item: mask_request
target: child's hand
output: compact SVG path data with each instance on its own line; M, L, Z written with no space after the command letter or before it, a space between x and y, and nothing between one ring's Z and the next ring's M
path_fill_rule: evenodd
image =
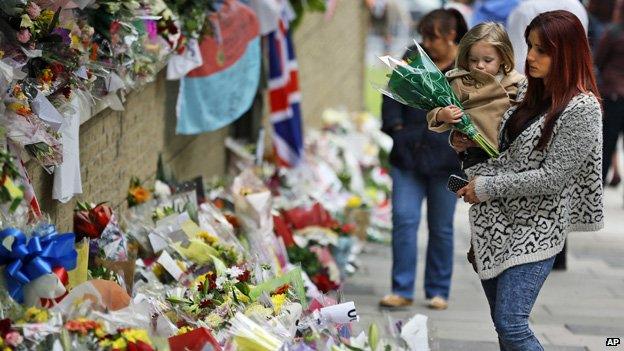
M452 105L440 109L436 116L437 123L444 123L455 124L460 122L463 114L462 110L456 106Z

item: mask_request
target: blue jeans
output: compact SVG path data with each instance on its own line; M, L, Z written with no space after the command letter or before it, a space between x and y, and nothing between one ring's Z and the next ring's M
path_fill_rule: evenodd
M424 285L426 299L438 296L448 299L451 280L453 261L453 218L456 202L456 196L445 188L449 178L442 176L433 177L420 175L413 171L408 171L393 167L391 171L393 182L392 204L393 210L392 250L393 254L392 279L392 289L393 293L409 299L413 299L416 276L417 252L417 234L421 218L421 206L423 199L427 198L427 220L429 232L427 246Z
M500 348L501 351L529 351L544 350L540 343L531 330L528 323L530 313L542 286L552 268L555 256L548 259L536 262L524 264L508 268L495 278L481 281L484 291L489 303L491 316L498 335Z

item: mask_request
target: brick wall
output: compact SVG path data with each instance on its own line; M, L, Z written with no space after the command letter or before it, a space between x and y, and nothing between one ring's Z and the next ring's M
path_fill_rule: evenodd
M322 13L306 13L302 22L295 32L294 38L296 54L298 59L302 97L302 107L306 127L319 127L321 113L327 108L339 108L343 107L351 111L363 110L364 105L363 96L365 65L365 44L368 27L368 13L362 0L337 0L337 5L333 18L327 21Z
M94 202L107 201L118 209L125 208L125 198L130 178L136 176L143 180L153 180L156 172L158 154L162 152L163 158L170 166L179 179L189 179L198 175L210 176L223 173L225 162L225 151L223 142L227 134L227 128L197 136L183 136L175 135L175 102L177 91L177 82L167 82L161 72L155 82L129 94L125 103L125 111L119 112L108 109L91 118L80 127L80 152L83 195L77 198ZM75 199L64 205L51 199L51 194L53 177L48 175L32 161L27 166L43 209L62 230L71 229L72 211L75 205Z
M129 180L133 175L143 180L154 180L158 154L162 152L165 161L180 179L189 179L202 174L205 180L213 175L223 174L225 170L225 154L224 141L229 132L229 126L217 131L196 136L175 136L175 103L178 85L174 82L167 82L162 72L154 82L128 95L123 112L105 110L84 123L80 129L80 153L83 194L78 199L96 202L107 201L119 209L123 209ZM364 47L367 15L360 0L340 0L333 18L326 22L322 14L306 14L294 37L298 58L305 124L306 128L318 126L321 112L328 107L344 107L351 110L359 110L363 107ZM75 199L65 205L51 199L53 177L47 174L32 161L27 166L43 209L62 230L70 229Z

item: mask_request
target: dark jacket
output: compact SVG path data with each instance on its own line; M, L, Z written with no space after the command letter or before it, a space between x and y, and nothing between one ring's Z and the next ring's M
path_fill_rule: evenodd
M382 102L382 131L392 137L394 143L390 155L390 162L392 166L405 170L413 170L425 176L442 176L447 177L451 174L461 174L460 166L457 155L449 145L449 132L441 133L429 131L426 117L427 111L411 108L384 95ZM395 131L395 126L402 125L402 129ZM413 48L409 48L406 52L413 52ZM445 72L453 67L449 67L442 72Z
M624 25L618 24L607 29L601 40L595 55L595 64L599 71L601 80L599 85L599 89L602 96L614 100L624 96Z

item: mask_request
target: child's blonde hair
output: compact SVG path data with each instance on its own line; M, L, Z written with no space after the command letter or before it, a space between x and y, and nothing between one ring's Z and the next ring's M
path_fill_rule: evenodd
M513 48L511 42L507 33L502 25L494 22L485 22L477 25L468 31L458 44L458 55L456 61L456 67L468 70L469 55L470 49L475 43L482 40L495 47L502 59L502 67L505 74L507 74L513 70L515 66Z

